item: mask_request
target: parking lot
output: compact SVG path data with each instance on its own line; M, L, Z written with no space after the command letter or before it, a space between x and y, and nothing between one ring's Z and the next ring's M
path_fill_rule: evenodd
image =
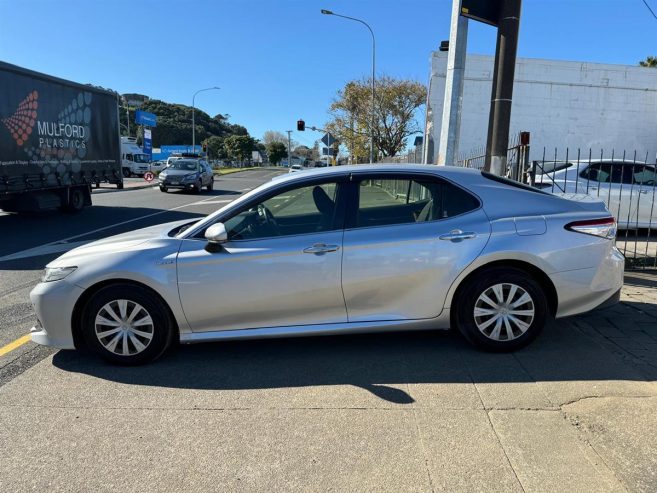
M510 355L477 352L453 331L228 342L179 347L153 364L131 368L113 367L86 353L50 350L27 343L0 355L0 491L510 491L656 491L657 483L657 275L628 272L620 304L608 310L552 322L533 345ZM0 224L19 233L4 242L0 251L1 284L0 349L23 336L34 321L27 296L47 261L83 242L157 223L207 214L276 174L264 169L222 177L211 194L163 194L154 188L95 191L94 207L83 212L86 222L55 214L30 217L18 229L15 216L0 215Z

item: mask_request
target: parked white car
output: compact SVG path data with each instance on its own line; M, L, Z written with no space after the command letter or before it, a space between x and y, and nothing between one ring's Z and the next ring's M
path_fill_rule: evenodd
M536 186L556 194L587 194L603 201L616 219L619 228L627 229L657 227L657 167L642 162L601 160L580 162L549 163L550 171L536 175ZM537 168L541 169L540 161Z

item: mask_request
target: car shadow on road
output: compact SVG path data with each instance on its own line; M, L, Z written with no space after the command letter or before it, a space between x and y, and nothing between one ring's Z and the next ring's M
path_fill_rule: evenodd
M220 342L180 347L156 362L146 366L126 368L108 365L91 354L62 350L53 357L53 364L62 370L90 375L94 377L125 384L187 389L220 390L266 389L314 386L351 385L365 389L382 399L397 404L414 403L408 384L441 383L512 383L566 381L657 381L657 354L637 356L626 351L604 332L614 328L604 318L610 316L597 314L552 322L535 342L525 349L509 354L495 354L480 352L470 346L454 331L417 332ZM623 338L627 347L636 347L648 337L657 337L657 323L652 334L634 330ZM625 312L641 316L641 307L624 304L612 316L623 316Z

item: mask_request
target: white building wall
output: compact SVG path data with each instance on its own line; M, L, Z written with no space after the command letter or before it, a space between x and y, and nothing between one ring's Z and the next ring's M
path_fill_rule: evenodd
M511 124L511 141L519 131L531 131L531 159L542 159L544 147L547 159L554 159L556 148L559 159L563 159L568 147L570 159L576 158L579 148L582 156L588 158L590 148L594 158L599 157L603 149L605 157L611 157L612 149L616 157L621 157L624 151L629 159L637 152L636 159L654 162L657 152L657 69L632 66L519 58L516 65ZM466 64L459 151L460 157L472 157L485 149L490 105L494 56L468 55ZM437 156L444 96L447 52L434 52L432 56L432 69L429 99L432 136L435 144L431 163Z

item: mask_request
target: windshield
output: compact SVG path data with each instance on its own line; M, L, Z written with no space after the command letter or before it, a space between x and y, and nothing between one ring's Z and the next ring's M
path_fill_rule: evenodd
M198 167L198 163L194 161L179 160L172 162L168 169L181 170L192 171L196 171Z
M134 162L139 163L147 163L149 162L149 158L148 154L134 154Z

